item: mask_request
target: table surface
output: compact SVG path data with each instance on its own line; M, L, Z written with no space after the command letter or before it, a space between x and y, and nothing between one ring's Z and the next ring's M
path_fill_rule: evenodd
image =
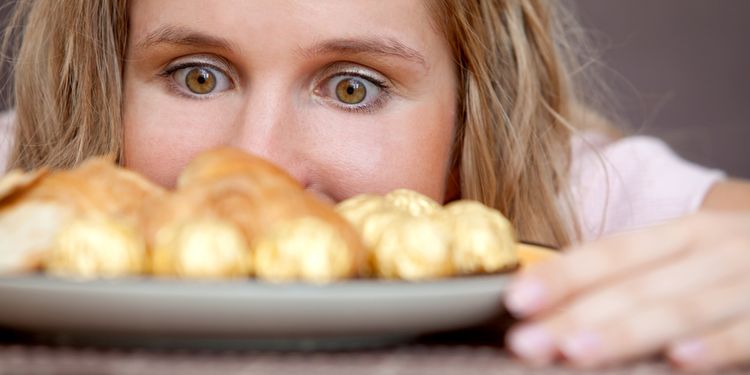
M37 340L11 333L0 333L0 374L178 374L182 375L203 374L303 374L310 375L365 374L381 375L392 374L429 375L452 374L545 374L554 375L587 373L607 375L632 374L670 374L679 373L662 360L654 359L632 363L617 367L586 372L568 368L562 365L540 368L528 367L513 359L501 346L500 340L484 331L471 330L419 339L413 342L377 349L338 351L274 351L251 349L218 350L208 349L121 347L106 347ZM727 375L750 374L750 368L720 372Z

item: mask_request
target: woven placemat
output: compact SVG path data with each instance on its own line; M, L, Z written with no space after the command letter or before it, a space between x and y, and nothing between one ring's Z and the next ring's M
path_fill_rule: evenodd
M420 375L465 374L500 374L507 375L528 374L553 375L586 374L616 375L637 374L646 375L681 374L663 360L655 359L628 364L620 367L585 371L573 369L560 365L542 368L530 367L514 359L502 346L503 333L511 322L505 318L481 327L424 336L410 342L375 349L314 351L284 351L274 350L178 347L155 345L151 341L138 346L114 346L88 345L61 337L52 338L0 329L0 374L58 374L62 375L97 374L174 374L185 375L210 374L357 375L388 375L397 374ZM750 374L750 368L719 372L726 375Z
M377 350L337 352L282 352L246 351L156 350L53 346L16 344L0 344L0 374L156 374L178 374L182 375L205 374L263 374L350 375L355 374L370 375L402 374L419 375L464 374L538 374L557 375L586 373L608 375L643 374L671 374L678 373L661 361L640 362L622 367L585 372L559 366L543 368L530 368L514 360L502 349L488 346L435 345L417 344ZM750 374L750 371L737 370L721 372L728 375Z

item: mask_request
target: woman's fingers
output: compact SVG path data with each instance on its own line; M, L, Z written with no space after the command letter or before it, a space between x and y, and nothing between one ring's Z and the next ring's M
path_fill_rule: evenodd
M661 227L608 239L573 250L561 258L525 270L510 289L506 301L509 310L519 316L530 317L531 322L515 328L507 336L509 349L530 362L547 363L562 355L575 365L595 366L619 361L664 350L674 340L707 330L728 320L750 315L750 276L746 274L750 261L750 238L747 231L750 226L750 215L724 215L702 214Z
M677 338L685 337L731 319L750 316L750 277L744 275L742 280L733 279L701 291L662 301L654 301L608 319L598 319L590 321L569 315L568 311L560 312L543 320L526 324L509 332L508 346L515 354L529 362L540 364L551 363L560 353L572 364L583 367L589 367L613 363L660 351Z
M571 250L563 257L529 267L520 273L509 288L506 300L506 306L510 312L519 317L526 317L543 311L554 306L572 295L594 285L616 279L634 271L642 272L645 267L684 252L692 242L694 231L689 221L666 225L645 231L609 238Z
M611 283L604 288L597 289L582 295L567 304L563 313L557 314L546 321L561 320L552 324L564 330L587 324L591 325L609 321L628 315L648 305L673 300L680 297L693 298L701 298L700 292L731 279L736 279L747 273L750 262L750 248L744 242L734 241L719 244L710 252L692 252L680 257L672 262L622 281Z
M750 313L708 333L689 339L683 340L670 346L666 356L677 366L688 371L697 371L716 370L727 367L750 364Z
M729 320L750 316L750 278L746 277L740 280L730 280L719 286L714 286L694 296L683 296L679 298L650 305L638 310L633 311L631 315L584 327L560 340L560 350L567 360L576 366L587 367L613 363L660 351L677 338L687 336Z
M740 270L731 270L733 275L742 271L741 263L737 259L727 262L724 256L708 257L697 254L680 259L674 263L641 276L582 294L565 305L564 310L553 311L543 316L536 317L536 324L532 324L513 331L509 336L508 346L519 356L529 361L542 364L551 362L556 357L558 342L568 334L579 331L584 327L614 320L620 317L627 317L652 302L672 299L676 295L683 295L703 289L707 285L714 284L722 278L727 264ZM737 250L732 246L720 250L733 258L745 256L749 252L742 250Z
M571 249L563 257L531 266L521 271L509 288L505 303L509 311L519 317L526 317L543 312L553 307L576 294L594 288L598 288L611 281L629 277L670 262L679 255L692 251L711 252L715 245L724 241L738 240L747 242L748 238L747 230L750 226L750 215L740 214L701 213L667 224L641 231L608 238Z
M626 289L617 293L617 287L583 297L580 301L573 302L569 309L556 311L535 321L516 328L509 333L507 345L516 355L531 363L544 364L552 362L561 353L572 363L585 367L615 362L659 351L675 339L706 329L726 320L738 316L750 315L750 276L738 272L735 278L703 286L694 290L660 298L655 295L645 296L626 293ZM735 259L733 263L742 263Z

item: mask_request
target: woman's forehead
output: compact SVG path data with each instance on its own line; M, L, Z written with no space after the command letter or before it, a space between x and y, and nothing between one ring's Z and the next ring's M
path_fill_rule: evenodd
M422 0L287 0L224 0L220 1L198 0L135 0L130 5L130 37L129 46L141 49L159 44L193 44L241 52L263 52L271 57L276 53L293 53L304 57L324 53L369 53L398 58L417 64L426 65L434 49L442 46L441 36L433 29L429 13Z

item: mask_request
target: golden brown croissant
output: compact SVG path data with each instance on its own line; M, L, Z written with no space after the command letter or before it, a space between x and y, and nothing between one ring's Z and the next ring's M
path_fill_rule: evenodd
M197 217L183 221L174 222L159 230L152 249L151 272L157 275L178 277L185 276L196 278L214 279L229 278L241 278L246 277L251 273L253 260L246 239L235 225L219 218Z
M259 277L276 281L297 280L328 281L356 276L364 260L364 249L355 230L329 206L302 189L298 183L284 172L270 163L237 150L224 148L203 152L188 165L179 179L177 190L160 204L153 207L148 216L146 228L147 241L156 252L165 247L158 245L159 232L188 221L221 219L242 233L255 269L250 271ZM331 236L312 237L311 240L341 242L346 246L330 247L304 241L292 241L278 233L308 233L307 224L330 229ZM302 272L308 262L317 262L320 255L312 249L329 248L331 262L337 264L344 263L344 267L329 267L330 274L323 276ZM184 268L177 276L191 276L194 272ZM288 261L291 253L295 253L296 261ZM169 251L184 252L179 247ZM268 255L268 251L285 253ZM298 220L304 218L317 219L312 221ZM290 245L301 248L290 249ZM261 263L264 270L259 269Z
M222 147L203 152L191 160L179 176L177 184L178 189L207 182L212 183L222 178L240 175L252 180L257 185L263 187L288 187L296 189L301 188L297 181L275 165L235 148L227 147Z
M57 235L52 248L46 256L45 268L48 273L56 275L77 278L118 277L140 274L144 272L146 253L145 243L138 227L133 226L109 216L88 216L75 219L64 225Z
M235 149L221 148L199 154L180 175L176 192L167 192L137 174L118 167L108 158L94 158L69 171L9 172L0 183L0 272L26 271L43 267L52 274L79 277L110 277L146 273L176 277L218 278L256 276L261 280L327 282L359 276L374 276L419 280L462 274L503 271L517 266L519 256L510 223L498 212L476 202L458 201L443 207L432 199L410 190L398 189L384 196L362 195L343 201L335 209L304 190L295 180L273 164Z
M46 201L21 203L20 197L47 174L47 170L42 170L26 173L16 170L8 173L0 182L0 239L0 273L17 272L25 272L41 268L44 253L50 248L61 225L73 215L73 210L60 202L50 202Z
M88 236L107 238L90 233L100 230L109 231L112 227L123 228L134 236L140 236L139 227L143 202L165 194L163 190L137 174L116 166L108 157L90 159L72 170L49 172L42 170L25 174L21 172L10 172L0 183L5 196L0 196L0 237L4 239L0 245L0 272L27 271L42 266L43 260L52 252L62 249L57 246L59 236L64 244L78 243L70 237L72 233L64 233L74 221L80 219L84 221L70 230L78 236L87 236L80 239L81 243L89 243ZM76 264L82 264L68 255L57 258L52 267L57 271L75 273ZM88 253L88 256L109 257L108 247L96 247L101 254ZM122 264L123 274L134 270L128 265ZM88 232L81 230L81 226L89 227ZM83 272L89 274L97 270Z

